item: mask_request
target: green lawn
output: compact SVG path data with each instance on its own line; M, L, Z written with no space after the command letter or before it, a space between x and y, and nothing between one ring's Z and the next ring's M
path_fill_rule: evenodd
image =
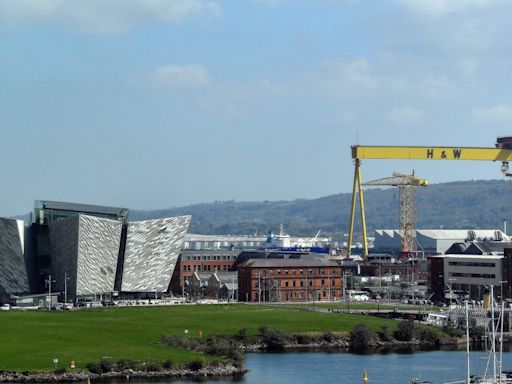
M44 370L53 368L53 358L59 358L59 366L65 367L70 360L75 360L78 368L83 367L89 362L97 362L103 357L110 357L114 359L151 360L183 362L199 357L197 353L163 346L157 343L161 335L182 334L187 330L190 337L205 336L209 333L233 334L244 327L253 335L257 334L260 324L289 333L330 331L339 332L349 332L356 323L364 322L377 331L383 323L395 330L396 322L366 316L311 312L288 308L238 304L240 305L198 305L190 306L95 309L55 312L33 311L35 312L7 311L0 313L0 370Z
M395 310L399 311L403 310L407 310L427 312L439 312L441 308L433 306L424 306L404 304L400 303L394 304L378 304L374 302L353 302L349 303L339 302L333 303L324 303L292 304L286 304L286 306L292 306L298 308L307 308L309 309L318 308L340 310L345 310L349 309L352 310L391 311Z

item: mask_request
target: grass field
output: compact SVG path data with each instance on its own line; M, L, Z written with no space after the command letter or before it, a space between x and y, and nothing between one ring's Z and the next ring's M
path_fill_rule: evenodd
M364 310L375 311L380 310L382 311L405 310L421 312L439 312L441 308L433 306L423 306L403 304L399 303L395 304L378 304L374 302L357 302L345 303L341 302L331 303L324 303L295 304L285 304L298 308L319 308L339 310Z
M288 333L333 331L338 332L349 332L355 324L364 322L376 331L382 323L395 330L396 322L367 316L318 313L288 308L237 304L239 305L208 305L97 309L55 312L36 311L32 312L10 311L0 312L0 370L20 371L27 370L48 370L54 368L53 359L59 358L59 367L66 367L69 360L74 360L80 369L90 362L97 362L103 357L109 357L113 359L151 360L181 362L190 361L200 356L194 352L171 348L158 344L161 335L182 334L187 330L190 337L205 336L210 333L235 334L240 328L246 328L251 335L256 335L260 325L265 325L272 329L278 329Z

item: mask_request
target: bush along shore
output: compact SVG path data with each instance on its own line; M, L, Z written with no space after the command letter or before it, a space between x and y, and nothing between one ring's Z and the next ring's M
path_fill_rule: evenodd
M259 336L250 336L245 328L240 329L236 335L211 334L203 338L192 338L185 336L162 336L159 342L173 347L177 347L216 356L222 356L228 359L231 364L242 368L244 359L244 352L262 352L315 351L366 352L378 348L387 348L413 346L433 348L443 344L450 344L450 340L458 336L454 329L450 328L441 329L430 326L418 326L412 321L401 321L393 332L384 324L377 333L365 324L358 324L349 332L333 332L329 331L321 333L315 332L288 334L280 330L270 329L266 325L259 326Z
M87 369L88 370L68 371L64 369L58 369L52 372L0 372L0 382L10 382L14 383L35 382L43 383L52 382L70 382L116 378L169 378L178 379L182 378L193 379L223 377L240 377L247 373L247 369L227 363L222 362L206 364L201 360L194 361L186 365L174 368L170 367L169 362L157 363L159 362L138 362L125 360L114 363L108 360L102 360L98 363L89 363Z
M204 377L241 377L248 371L244 366L245 352L326 351L332 351L362 353L381 348L390 348L416 346L431 348L447 342L447 337L458 337L457 330L450 328L441 329L429 326L418 326L412 321L401 321L394 331L384 325L376 332L365 324L356 324L350 332L309 332L289 334L277 329L271 329L264 325L260 326L257 335L250 335L246 328L241 329L233 335L212 334L202 337L191 337L187 335L164 335L157 341L162 345L197 352L204 355L204 359L198 358L187 363L178 365L169 360L163 361L137 361L124 359L115 361L108 359L88 363L85 370L75 370L57 369L52 372L0 372L0 382L66 382L114 378L149 377L189 378L196 379Z

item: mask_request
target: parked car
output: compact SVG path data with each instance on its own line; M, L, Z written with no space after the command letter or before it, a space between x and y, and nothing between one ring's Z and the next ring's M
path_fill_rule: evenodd
M0 310L11 310L11 305L9 304L4 304L1 308L0 306Z

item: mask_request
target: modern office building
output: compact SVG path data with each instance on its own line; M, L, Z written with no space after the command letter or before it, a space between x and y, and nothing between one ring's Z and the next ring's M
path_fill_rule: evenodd
M73 300L78 297L114 292L114 286L120 246L121 242L122 222L114 220L81 214L72 216L51 222L49 227L51 258L51 277L54 281L53 290L64 292L67 299Z
M27 265L29 264L25 258L25 237L26 231L23 221L10 219L0 218L0 296L5 297L15 293L24 292L29 292L30 290Z
M48 291L59 292L68 300L97 300L126 294L139 297L160 295L168 291L174 269L191 216L184 216L134 222L128 222L128 209L49 201L36 201L34 218L29 222L0 218L0 300L6 301L16 295L44 293Z
M169 288L174 269L181 249L182 242L190 221L190 215L170 218L132 222L128 222L126 247L123 266L121 290L125 292L167 292Z
M487 242L466 242L453 244L444 255L433 256L429 258L429 287L433 295L433 301L458 301L468 299L481 300L485 291L491 286L496 286L497 296L503 296L503 298L512 298L512 292L512 268L512 249L507 248L502 252L494 252Z

